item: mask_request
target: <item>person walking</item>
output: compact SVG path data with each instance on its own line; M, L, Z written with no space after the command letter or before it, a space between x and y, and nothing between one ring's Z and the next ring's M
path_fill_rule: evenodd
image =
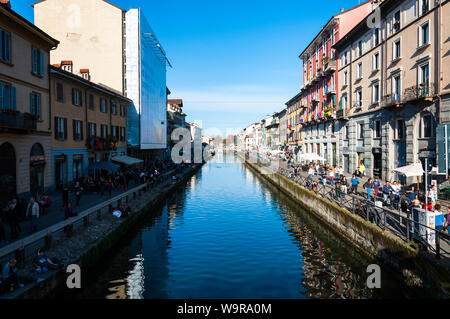
M62 197L63 205L63 209L65 206L66 208L69 201L69 188L66 183L66 185L64 185L64 187L62 191Z
M74 187L74 189L76 197L76 205L79 206L79 204L81 197L81 193L83 188L80 185L79 181L77 181Z
M334 184L335 173L335 169L332 165L330 169L329 168L329 173L330 185L333 186Z
M357 192L359 181L355 174L353 174L351 181L351 188L352 194L353 192L356 196L358 194Z
M384 204L387 204L387 200L391 195L391 194L393 191L392 186L391 186L389 181L387 181L383 186L382 190L383 196L383 200Z
M369 179L364 185L365 190L366 188L367 194L367 198L370 202L371 198L371 194L373 186L373 183L371 178L369 178Z
M381 187L381 184L379 180L378 181L378 177L375 177L372 185L374 190L375 196L374 196L376 201L377 200L380 187Z
M18 237L21 230L19 223L18 216L18 212L17 199L13 198L8 204L7 218L10 228L10 233L11 241Z
M31 217L31 233L33 233L37 231L37 222L39 218L39 206L34 197L31 197L27 208L27 217Z

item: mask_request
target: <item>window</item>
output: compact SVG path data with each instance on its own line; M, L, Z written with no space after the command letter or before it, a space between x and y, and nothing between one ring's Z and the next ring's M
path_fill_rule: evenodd
M45 61L44 52L34 47L32 47L32 74L40 76L45 76Z
M16 110L16 88L7 84L0 83L0 107L1 109L12 110Z
M117 115L117 105L116 103L111 101L110 103L111 105L111 114L113 115Z
M33 92L31 93L30 94L30 113L36 115L40 120L41 114L41 95L38 93Z
M401 140L401 139L405 139L405 125L404 120L400 119L396 121L395 138Z
M0 29L0 61L6 62L7 63L11 63L11 34L8 32L4 30Z
M373 69L374 71L379 70L379 54L378 52L373 55Z
M358 138L360 139L364 139L364 123L358 123Z
M102 124L100 128L101 128L101 136L102 138L106 138L108 134L108 125L104 125Z
M433 119L431 114L427 114L422 117L419 123L419 134L420 138L430 138L432 137L433 127Z
M83 122L78 120L73 120L73 139L76 141L82 141L83 139Z
M348 51L345 51L344 54L344 66L348 64Z
M425 15L429 10L429 0L419 0L419 16Z
M374 104L379 102L379 83L377 82L372 85L372 103Z
M360 41L362 40L358 41L357 46L357 57L360 57L362 54L362 41Z
M124 105L120 105L120 115L121 117L125 117L126 115L126 106Z
M429 94L429 70L429 65L428 63L420 66L419 79L419 88L424 91L423 93L427 95Z
M379 120L375 120L374 123L374 131L373 129L374 136L372 137L377 138L381 138L381 121Z
M82 106L82 92L80 90L73 88L72 91L72 104L76 106Z
M346 126L344 128L344 135L346 140L350 139L349 138L349 128L350 127Z
M419 27L419 47L429 44L430 35L429 34L429 22L426 22Z
M345 86L348 85L348 73L346 70L344 73L344 84Z
M100 108L101 112L106 113L107 113L106 100L102 98L100 98Z
M393 60L396 60L401 58L401 43L400 39L397 39L393 44Z
M89 131L89 137L93 137L97 136L97 130L96 123L88 123Z
M64 118L55 117L55 139L58 140L66 140L67 138L67 120L68 119Z
M362 107L362 89L358 89L356 92L356 98L357 102L355 103L355 107L358 108Z
M380 30L379 28L375 28L374 31L374 46L377 46L380 42Z
M117 138L118 136L118 127L116 126L111 126L111 136Z
M400 102L401 92L401 78L400 74L397 74L393 76L393 80L392 85L393 85L392 89L393 95L393 101L396 102Z
M357 80L362 79L362 62L360 62L359 64L358 62L357 69Z
M125 140L125 129L124 127L120 127L120 141L124 142Z
M342 99L342 109L346 110L345 109L347 108L348 100L347 94L345 94Z
M56 86L57 101L62 103L63 101L64 103L64 97L63 84L61 83L57 83Z
M393 33L397 32L399 31L401 27L400 20L400 10L398 10L398 11L394 13L393 20Z
M93 110L95 109L94 98L94 97L91 93L89 96L89 109Z

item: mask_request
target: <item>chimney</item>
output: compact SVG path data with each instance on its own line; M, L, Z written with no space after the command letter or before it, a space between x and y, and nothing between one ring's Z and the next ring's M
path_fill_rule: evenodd
M72 74L73 70L73 62L71 61L61 61L61 69L65 71L71 72Z
M344 8L341 8L341 13L344 12Z
M6 8L11 9L11 4L9 0L0 0L0 4L3 6L8 7Z
M83 79L84 77L84 79L89 81L90 79L90 74L89 69L80 69L80 74Z

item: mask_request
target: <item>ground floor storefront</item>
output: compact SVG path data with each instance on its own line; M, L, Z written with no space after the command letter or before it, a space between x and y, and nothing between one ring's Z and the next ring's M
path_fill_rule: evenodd
M52 182L51 175L51 137L47 134L31 134L27 135L11 134L2 134L0 138L0 199L2 202L7 200L14 196L24 197L37 196L48 190L51 186Z

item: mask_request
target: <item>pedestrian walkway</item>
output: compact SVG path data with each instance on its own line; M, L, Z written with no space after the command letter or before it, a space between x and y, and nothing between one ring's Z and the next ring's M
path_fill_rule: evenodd
M51 197L51 206L45 209L45 214L42 214L42 210L41 208L40 216L37 222L37 231L45 229L64 220L64 212L65 208L63 207L62 190L57 190L46 194ZM76 206L76 199L74 191L69 193L69 202L73 203L73 213L79 213L110 198L107 189L102 197L101 192L95 192L82 194L80 201L79 206ZM11 241L10 240L10 228L8 224L4 225L6 237L8 240L7 244L8 244L28 236L31 234L31 220L20 221L21 232L18 237ZM112 189L111 198L116 196L122 193L120 187ZM130 182L128 188L139 186L133 182Z

